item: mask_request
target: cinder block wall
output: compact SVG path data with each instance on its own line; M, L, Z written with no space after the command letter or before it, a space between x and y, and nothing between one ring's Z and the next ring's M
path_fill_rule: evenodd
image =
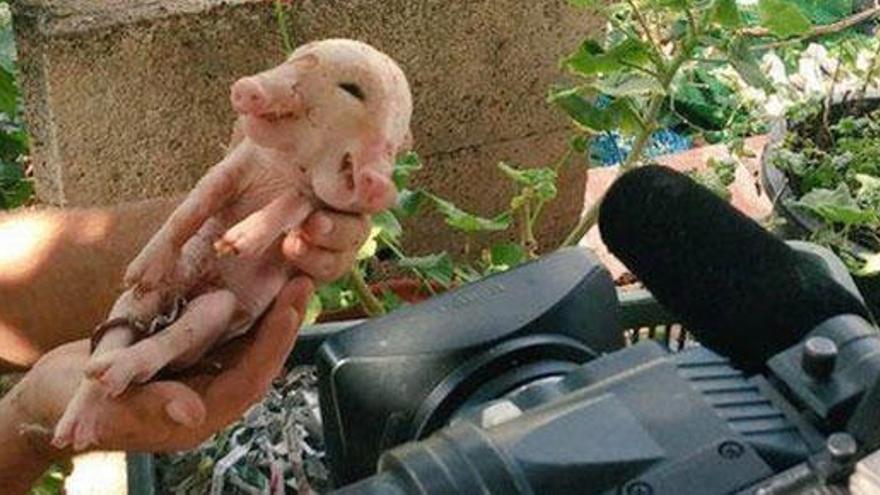
M221 157L234 117L228 103L228 87L238 76L261 70L284 59L271 0L20 0L13 4L28 125L33 139L33 156L39 199L62 206L107 204L188 190L208 167ZM495 168L499 159L534 166L550 163L564 151L568 125L562 115L545 103L547 88L562 77L557 59L574 49L587 31L600 28L589 14L570 8L565 0L296 0L290 28L299 42L328 37L354 37L368 42L397 58L410 78L415 97L415 145L427 164L420 183L465 207L488 215L506 206L512 190ZM586 172L580 163L564 172L560 196L538 234L551 246L565 235L581 208ZM450 235L436 214L408 225L408 245L422 252L444 249L459 253L464 247L460 237Z

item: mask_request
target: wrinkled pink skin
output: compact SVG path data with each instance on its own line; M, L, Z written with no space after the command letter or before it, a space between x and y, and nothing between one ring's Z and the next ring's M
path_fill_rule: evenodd
M207 173L126 270L126 290L116 302L107 319L134 316L146 322L162 312L178 294L190 301L179 319L159 334L137 342L127 327L107 331L87 366L85 379L55 429L54 445L61 447L70 444L78 451L96 442L95 413L102 403L124 392L131 382L144 383L165 367L184 368L197 362L214 344L243 333L269 305L291 274L282 257L280 245L283 234L298 227L317 206L352 212L375 213L392 205L397 195L391 180L394 155L408 144L412 101L405 75L391 59L367 45L349 40L326 40L302 46L282 65L236 82L231 89L231 104L240 117L230 153Z

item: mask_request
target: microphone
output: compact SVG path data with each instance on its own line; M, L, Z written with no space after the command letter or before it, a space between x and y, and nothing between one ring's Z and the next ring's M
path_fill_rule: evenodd
M727 357L738 367L748 372L761 370L769 358L798 342L819 323L839 314L855 314L873 320L860 298L845 288L809 255L796 251L689 177L665 167L647 166L627 172L612 185L600 206L599 228L605 244L645 285L664 306L675 314L700 343Z

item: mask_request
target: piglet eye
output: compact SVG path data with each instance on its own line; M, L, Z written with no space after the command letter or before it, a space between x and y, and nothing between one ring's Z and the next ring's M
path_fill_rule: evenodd
M355 83L340 83L339 86L340 88L356 98L361 101L365 101L366 97L363 91L360 86Z

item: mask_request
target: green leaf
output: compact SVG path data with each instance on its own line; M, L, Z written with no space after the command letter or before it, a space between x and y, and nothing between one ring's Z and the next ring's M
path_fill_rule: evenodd
M728 49L728 59L730 63L748 85L768 91L773 91L772 82L767 78L754 55L751 51L746 41L742 38L735 38Z
M712 20L724 27L728 28L735 29L743 25L743 19L736 2L736 0L716 0L712 10Z
M530 189L532 194L540 200L547 201L554 199L557 194L557 173L551 168L545 167L522 169L517 169L503 162L499 162L498 166L501 171L514 181Z
M631 98L618 98L607 109L613 117L614 127L618 128L624 135L633 136L638 134L644 130L645 124L638 112L635 108L635 104Z
M454 267L451 259L446 252L442 253L419 257L406 257L402 258L398 261L398 265L403 268L415 269L431 280L438 282L445 286L449 286L453 280Z
M415 215L419 210L425 199L425 192L420 189L417 190L403 189L398 193L397 201L397 205L394 210L397 215L405 218Z
M641 66L650 60L650 52L647 46L639 41L628 38L622 42L614 46L606 52L595 40L586 40L577 52L564 61L564 65L574 72L582 76L588 77L600 74L608 74L624 68L628 65Z
M568 0L568 3L575 7L580 8L592 8L596 6L598 0Z
M491 219L486 218L466 212L457 207L452 203L429 193L426 193L436 205L440 213L444 216L446 224L458 230L470 233L484 231L502 231L509 228L511 221L509 213L505 212Z
M21 165L0 160L0 209L10 209L20 206L33 196L33 182L25 177Z
M6 132L0 131L0 160L11 162L16 161L22 155L27 154L28 148L27 134L21 129L13 127L12 129Z
M586 153L589 147L589 140L586 136L580 135L576 135L571 137L569 141L569 145L573 151L577 153L582 154Z
M594 88L601 93L614 97L638 96L656 94L663 94L664 90L658 81L653 77L646 75L630 73L616 73L600 79L593 84Z
M421 160L418 154L414 152L408 152L396 160L393 172L393 180L398 190L401 190L407 187L411 176L415 172L423 168Z
M854 11L854 4L853 0L793 0L814 24L829 24L838 21L851 15Z
M7 15L3 20L0 29L0 66L10 72L14 72L16 57L16 51L14 35L11 20L11 16Z
M359 261L371 258L374 256L378 249L378 243L377 238L382 233L382 229L379 227L373 226L367 239L358 251L356 258Z
M352 306L357 300L353 290L348 286L347 277L330 283L320 285L316 291L321 300L322 311L332 311L346 308Z
M558 106L573 120L576 125L586 130L596 132L608 131L613 129L614 125L609 112L605 109L601 109L597 107L580 94L578 88L574 88L552 93L548 99L549 102Z
M878 218L875 212L862 209L852 196L846 184L842 183L834 190L824 189L814 189L791 204L811 212L830 223L850 226L869 225L877 222Z
M400 308L406 304L398 295L393 292L389 290L382 290L381 295L381 302L386 311L390 313Z
M395 215L389 211L384 211L373 215L372 220L373 226L381 229L381 235L385 235L392 239L398 239L404 230Z
M669 8L681 11L685 10L688 6L688 0L652 0L652 2L655 6L663 8Z
M0 67L0 112L4 112L11 117L17 116L17 104L18 92L13 73L5 68Z
M760 0L758 4L758 12L761 24L777 37L786 38L801 35L807 32L811 29L812 25L810 21L796 4L790 0Z
M521 245L514 243L508 243L490 246L490 259L493 266L502 267L506 269L512 268L522 263L525 259L525 251Z
M305 313L303 317L302 325L310 325L315 323L323 311L323 305L320 297L317 293L313 293L307 304Z
M867 208L880 212L880 178L864 174L856 174L855 177L860 185L859 189L856 195L856 199L859 204Z

